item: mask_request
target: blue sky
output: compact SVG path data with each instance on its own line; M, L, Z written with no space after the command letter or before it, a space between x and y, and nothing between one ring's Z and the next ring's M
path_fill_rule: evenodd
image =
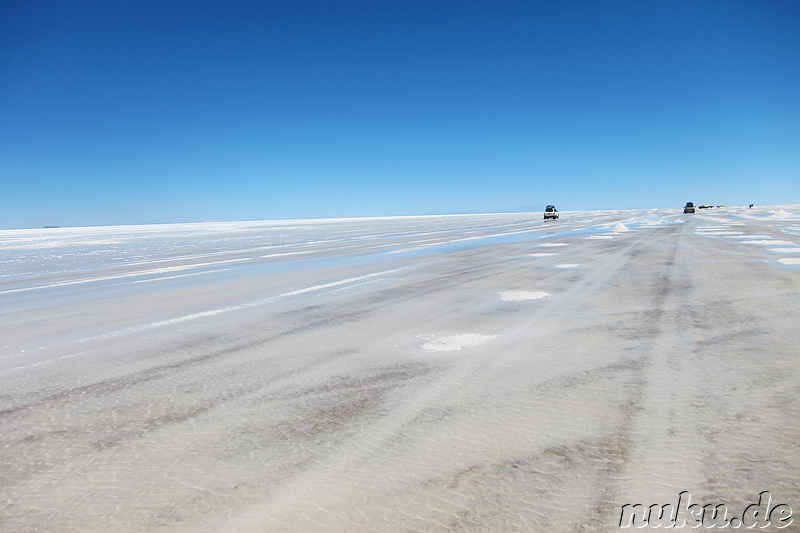
M562 210L680 207L687 201L728 205L800 203L800 3L788 0L424 1L70 1L7 0L0 8L0 229L26 227L426 214L503 210L554 203Z

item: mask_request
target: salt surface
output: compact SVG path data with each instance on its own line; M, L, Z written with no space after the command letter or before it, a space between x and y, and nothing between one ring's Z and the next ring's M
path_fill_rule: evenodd
M542 299L551 296L550 293L539 291L508 291L500 293L500 296L503 301L520 301Z
M495 338L495 335L486 335L470 333L457 334L442 336L429 341L421 345L422 350L437 352L444 351L456 351L481 344Z
M800 253L800 247L794 246L785 246L787 247L776 248L772 248L768 249L768 251L778 253Z
M796 244L792 241L772 239L764 239L762 240L756 240L742 241L743 244L755 245L790 246Z
M783 209L778 209L778 210L771 214L770 217L776 219L783 220L796 217L796 215L790 215L788 212Z
M767 236L796 231L800 208L782 206L791 227L768 208L716 210L701 217L685 217L680 210L564 213L557 226L525 214L181 225L0 232L0 528L4 531L616 531L621 505L674 503L680 490L691 491L693 504L724 503L731 512L744 510L765 489L778 501L799 502L800 454L796 441L799 328L800 256L797 246L779 246ZM636 225L637 239L618 238L608 245L586 240L576 230L609 229L621 221ZM531 255L536 244L557 245L559 266L592 265L574 273L551 270L550 249ZM695 234L711 224L721 231L734 224L749 236L732 240ZM767 248L741 244L741 240L770 240Z

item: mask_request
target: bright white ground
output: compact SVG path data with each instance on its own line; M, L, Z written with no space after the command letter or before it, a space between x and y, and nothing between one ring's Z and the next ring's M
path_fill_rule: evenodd
M2 231L0 241L0 531L597 531L616 530L623 503L676 503L678 491L690 490L694 503L723 503L738 512L765 490L800 514L800 318L800 208L706 209L693 215L664 211L577 212L546 223L536 214Z

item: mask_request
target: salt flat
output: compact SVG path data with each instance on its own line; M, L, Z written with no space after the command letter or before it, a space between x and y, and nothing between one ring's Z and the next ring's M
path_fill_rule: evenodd
M0 243L0 531L365 531L617 531L621 505L674 503L682 490L701 503L725 503L732 512L743 509L765 491L800 514L800 349L800 207L706 209L693 215L658 210L562 213L561 220L542 222L541 213L1 231Z

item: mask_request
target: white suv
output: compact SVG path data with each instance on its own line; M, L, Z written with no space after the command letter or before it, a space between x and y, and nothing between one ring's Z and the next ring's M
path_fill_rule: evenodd
M544 220L553 219L553 220L559 218L559 214L557 210L554 205L547 205L544 212Z

